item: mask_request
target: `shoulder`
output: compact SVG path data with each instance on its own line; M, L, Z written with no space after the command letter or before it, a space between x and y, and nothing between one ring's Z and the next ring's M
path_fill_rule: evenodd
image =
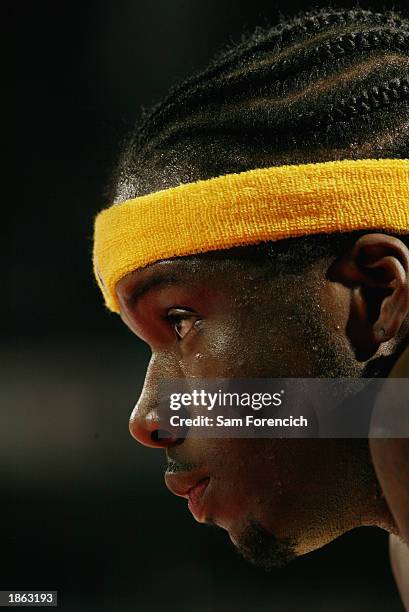
M390 555L392 568L401 597L407 611L409 611L409 549L405 543L396 536L391 535L389 541Z
M372 424L379 425L393 421L394 426L392 430L397 431L395 419L399 419L399 432L402 437L396 438L370 438L370 444L371 456L378 479L392 514L395 520L400 536L409 546L409 414L406 409L402 420L402 412L394 412L394 406L402 406L402 399L406 402L406 398L402 398L402 386L394 385L392 379L401 378L409 379L409 348L408 346L391 371L389 379L378 394L372 414Z
M371 455L376 473L389 507L395 521L400 536L390 535L390 554L392 568L405 608L409 612L409 445L408 426L409 420L404 424L402 435L408 436L399 438L370 438ZM387 395L387 391L381 390L374 407L373 418L386 422L395 415L389 413L393 410L393 384L388 389L392 389L392 395ZM409 378L409 346L400 357L390 373L390 378ZM400 396L399 401L403 401Z

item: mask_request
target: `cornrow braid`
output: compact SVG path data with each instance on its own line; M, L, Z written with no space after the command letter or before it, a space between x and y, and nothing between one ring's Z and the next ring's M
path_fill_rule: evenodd
M330 109L329 117L334 120L339 119L346 120L355 115L369 113L376 109L377 110L387 106L394 102L400 102L409 101L409 77L404 78L396 78L379 86L374 86L368 90L363 90L358 97L352 96L346 99L341 99L338 104Z
M252 71L243 70L227 78L219 84L217 95L213 94L213 87L210 91L196 90L194 100L189 103L189 111L184 122L171 120L170 109L168 109L169 124L158 132L151 133L149 146L157 146L188 133L188 126L198 127L202 128L207 113L202 110L206 104L211 108L216 106L227 108L225 100L232 100L236 108L244 107L246 101L256 101L261 93L269 97L265 104L266 118L264 127L268 128L268 109L275 107L277 125L273 128L278 134L281 109L285 107L286 97L291 98L293 92L320 76L328 76L328 63L330 63L333 75L347 67L347 63L357 59L358 54L365 55L369 50L372 56L375 52L395 53L409 49L409 30L397 33L378 29L367 32L350 32L322 40L317 44L306 45L295 55L279 54L275 62L262 60ZM347 119L348 109L354 106L341 99L338 105L330 103L325 111L315 113L322 121L326 115L329 127L338 118ZM313 107L320 108L325 100L325 96L315 100L308 111L291 111L293 116L313 117ZM366 112L379 107L375 94L362 103L368 107ZM185 93L180 99L176 111L181 117L181 107L188 101ZM149 133L145 131L138 134L139 146L143 146ZM379 89L384 92L384 100L392 101L387 95L389 85L385 83L380 85ZM394 96L394 101L405 98L405 87L401 91L393 90L399 94ZM242 118L236 111L236 126L243 130ZM315 70L305 76L305 67L316 66ZM299 74L303 74L304 82L299 84ZM301 133L307 130L307 125L300 127ZM230 120L231 114L226 112L224 117ZM240 92L243 88L246 92L240 98ZM219 129L223 123L222 118L217 125ZM365 64L365 57L362 57L362 69ZM336 93L339 98L342 93L340 89ZM390 66L390 62L385 64L385 70ZM335 114L330 116L334 108ZM212 123L211 117L207 123ZM371 90L376 91L375 85ZM351 117L356 114L353 110ZM282 96L278 101L277 96ZM291 122L290 116L287 123ZM398 69L402 72L402 66ZM361 95L365 97L365 91ZM374 102L370 104L372 97Z
M285 84L318 63L324 69L336 69L340 61L344 63L349 57L356 60L358 52L372 54L378 51L393 52L407 52L409 44L409 23L399 23L398 29L395 21L387 20L384 15L374 14L373 22L369 21L370 11L357 12L357 20L350 22L343 20L347 25L340 29L338 20L329 19L330 14L321 19L317 16L307 17L279 33L268 31L262 40L258 39L257 44L247 43L243 49L237 49L237 54L226 63L222 61L214 67L176 89L160 107L155 110L140 127L136 134L139 146L141 146L166 123L181 116L185 105L191 111L196 107L205 105L208 99L215 101L216 97L231 96L238 90L252 94L255 87L272 83L277 87L281 86L285 91ZM345 14L351 19L354 11L349 11ZM284 38L289 40L283 41L283 31L287 34Z
M172 90L165 101L155 106L149 114L149 121L141 126L138 133L142 136L146 127L153 122L158 115L163 115L168 108L175 102L179 102L185 92L189 95L193 88L199 88L226 71L232 66L236 67L250 57L263 51L276 50L291 46L299 40L335 27L365 24L388 26L395 28L402 24L402 19L395 13L390 12L383 14L358 9L342 11L330 10L304 14L290 22L285 22L266 31L260 28L248 39L244 40L241 44L226 51L210 64L209 68L197 75L192 76L183 83ZM326 47L331 55L331 50L326 43ZM404 21L403 25L408 27Z

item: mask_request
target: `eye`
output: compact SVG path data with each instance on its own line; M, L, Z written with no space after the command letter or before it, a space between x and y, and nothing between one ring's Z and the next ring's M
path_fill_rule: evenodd
M195 324L199 320L198 316L189 311L185 309L179 308L171 308L168 312L166 318L173 327L176 334L179 339L183 339L191 330Z

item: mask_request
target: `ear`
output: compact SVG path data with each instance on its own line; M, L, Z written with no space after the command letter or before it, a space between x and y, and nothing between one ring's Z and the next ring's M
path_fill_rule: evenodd
M409 249L400 239L381 233L365 235L356 240L352 247L334 262L328 272L328 278L341 283L350 289L350 310L346 331L358 361L366 361L374 355L382 343L391 340L397 335L402 324L409 312Z

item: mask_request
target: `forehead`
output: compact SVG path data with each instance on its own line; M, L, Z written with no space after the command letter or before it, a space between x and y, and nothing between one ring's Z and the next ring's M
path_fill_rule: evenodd
M244 282L249 271L268 263L267 257L254 253L252 249L239 247L239 248L202 253L158 261L143 268L134 270L121 279L116 286L117 292L125 299L135 296L135 292L144 291L148 288L162 284L184 285L183 284L195 285L204 283L209 286L222 283L225 288L232 285L237 287L237 281Z

